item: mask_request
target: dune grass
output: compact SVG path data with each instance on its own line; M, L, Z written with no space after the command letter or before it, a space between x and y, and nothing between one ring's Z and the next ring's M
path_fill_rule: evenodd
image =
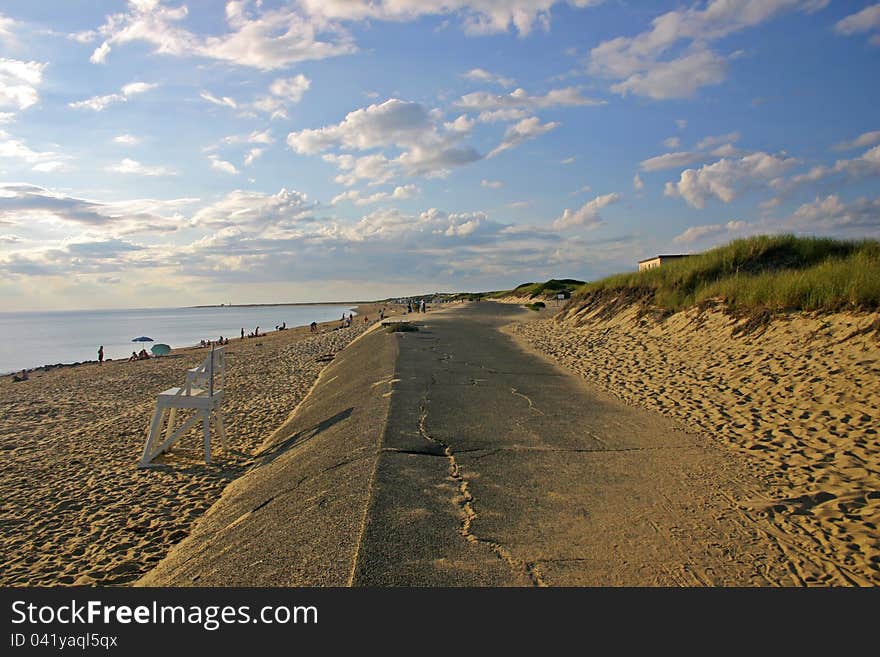
M720 300L735 310L801 310L808 311L875 310L880 308L880 243L876 240L846 241L823 238L806 238L789 235L776 235L741 239L720 247L646 271L616 275L582 286L573 298L583 301L622 292L632 298L639 298L661 309L673 312L711 300Z
M584 285L584 281L573 279L551 279L542 283L527 283L519 285L513 290L507 293L514 296L527 296L533 299L540 296L555 296L560 293L570 296L573 291Z

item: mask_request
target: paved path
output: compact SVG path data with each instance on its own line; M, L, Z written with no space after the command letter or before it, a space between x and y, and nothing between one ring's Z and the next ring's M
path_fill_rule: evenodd
M425 316L419 333L401 333L393 394L368 517L353 581L355 585L673 585L790 583L782 552L730 502L757 486L734 459L700 438L677 431L664 418L625 406L587 387L581 380L520 346L498 328L529 311L484 301L453 312Z
M706 438L677 431L667 419L615 401L515 341L500 327L531 315L516 307L484 302L412 318L421 326L417 333L370 332L339 355L298 411L266 445L262 464L231 485L194 532L142 581L154 585L353 585L357 586L588 585L746 585L793 584L783 551L763 529L760 519L748 517L735 502L761 493L737 457Z

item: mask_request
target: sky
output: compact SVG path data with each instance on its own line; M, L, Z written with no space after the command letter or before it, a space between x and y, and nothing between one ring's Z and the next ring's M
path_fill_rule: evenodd
M693 253L747 235L781 233L857 238L880 236L880 3L839 0L728 0L639 2L632 0L430 0L166 1L8 0L0 6L0 311L176 306L195 304L364 300L433 292L496 290L556 276L590 280L636 268L637 261L661 253Z

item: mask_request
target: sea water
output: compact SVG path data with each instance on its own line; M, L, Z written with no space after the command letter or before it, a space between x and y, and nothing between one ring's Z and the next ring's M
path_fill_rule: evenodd
M163 343L175 348L197 345L202 340L217 341L219 337L238 338L243 327L246 335L260 326L260 333L273 331L284 322L289 327L338 319L351 311L351 305L336 305L225 306L221 307L144 309L0 313L0 373L7 373L49 364L68 363L96 360L99 346L103 345L105 359L127 359L133 351L148 350L154 344ZM153 338L154 342L131 342L140 335Z

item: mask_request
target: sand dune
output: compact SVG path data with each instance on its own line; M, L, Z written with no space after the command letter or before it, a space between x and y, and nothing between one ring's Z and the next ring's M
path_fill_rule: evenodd
M0 383L0 444L4 464L0 472L0 524L3 528L0 552L0 585L123 584L134 580L158 562L172 546L186 536L193 522L215 502L226 485L249 468L255 448L284 421L307 392L326 361L319 357L339 351L367 327L356 319L352 327L332 332L333 323L324 324L325 333L313 336L307 328L293 329L258 338L232 341L228 346L225 415L232 448L231 454L218 453L213 465L205 466L195 432L180 440L173 452L158 458L159 468L136 469L157 392L182 382L184 371L204 359L205 349L180 350L163 360L93 364L33 373L29 381L14 383L6 376Z
M660 321L641 315L635 306L609 314L597 309L565 309L558 318L514 326L510 329L537 349L626 402L657 411L680 422L685 429L703 433L744 452L756 475L768 483L773 494L735 500L742 514L759 519L766 532L790 557L790 567L797 580L807 585L880 584L880 350L879 315L784 316L757 330L742 332L744 324L719 311L686 311Z

